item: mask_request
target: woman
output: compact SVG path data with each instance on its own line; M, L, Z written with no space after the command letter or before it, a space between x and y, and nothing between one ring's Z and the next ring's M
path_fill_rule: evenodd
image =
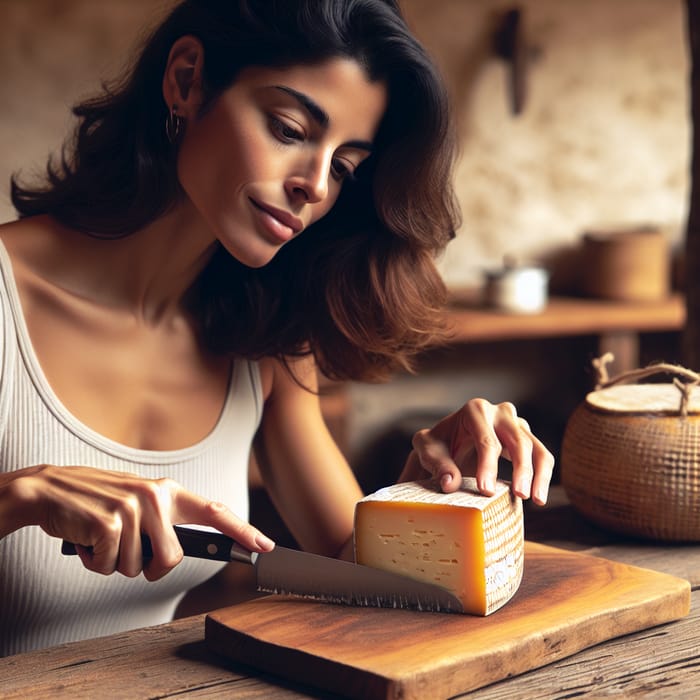
M171 525L189 522L220 529L253 551L268 551L274 543L247 522L247 460L252 443L269 494L302 548L331 556L349 556L354 504L363 494L323 423L317 393L317 369L334 378L379 379L398 368L410 368L412 356L440 337L439 312L445 292L432 260L454 234L455 218L449 181L453 152L444 91L425 53L408 32L395 3L388 0L188 0L179 5L151 37L126 80L74 109L80 124L59 165L50 162L46 182L35 187L13 181L12 197L21 219L0 228L2 285L0 428L0 603L3 654L165 621L188 590L188 611L202 605L226 573L210 562L185 561ZM446 492L458 488L460 470L475 473L482 492L491 492L500 453L512 458L514 493L544 504L553 458L510 405L474 400L433 428L419 431L401 479L436 477ZM57 537L79 543L80 561L60 557ZM153 558L143 563L140 534L152 540Z

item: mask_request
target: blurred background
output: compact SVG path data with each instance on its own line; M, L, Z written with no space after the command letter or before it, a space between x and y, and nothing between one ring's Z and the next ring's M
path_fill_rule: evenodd
M368 490L389 481L404 459L410 434L476 395L493 401L512 400L556 455L568 414L592 387L590 360L614 346L628 364L679 360L679 332L682 325L683 240L688 212L690 141L689 58L684 1L675 0L523 0L517 4L494 0L401 0L409 23L434 57L448 82L462 149L454 179L464 223L439 265L454 297L455 342L423 358L416 376L397 376L385 385L330 385L324 403L327 419ZM10 173L42 170L48 155L56 152L71 126L69 107L121 71L139 40L173 3L162 0L0 0L0 222L14 218L8 195ZM661 246L652 254L640 252L638 274L659 290L641 299L633 284L613 292L604 284L620 277L620 268L602 271L592 283L584 273L599 264L585 257L586 238L593 232L614 243L630 232L651 231ZM536 309L491 308L483 293L490 274L531 266L545 272L546 289ZM590 301L589 306L557 306L559 298ZM634 239L621 258L632 261L640 250Z

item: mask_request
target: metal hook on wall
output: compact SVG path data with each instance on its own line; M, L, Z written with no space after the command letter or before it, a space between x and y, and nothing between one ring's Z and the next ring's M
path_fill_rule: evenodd
M509 63L510 71L509 89L512 113L517 116L523 111L527 94L527 74L529 61L533 52L527 43L524 33L523 9L515 6L504 14L497 28L494 39L494 48L496 55Z

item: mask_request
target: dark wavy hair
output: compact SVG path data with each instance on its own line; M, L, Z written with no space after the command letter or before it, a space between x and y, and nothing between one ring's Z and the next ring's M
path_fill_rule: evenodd
M46 181L35 187L22 186L12 177L12 201L21 217L47 213L65 225L94 236L115 237L133 234L166 212L183 196L176 174L177 150L168 142L164 127L167 111L160 88L170 49L179 36L194 35L204 45L204 111L247 66L282 67L299 64L315 64L332 57L350 57L360 62L371 80L386 81L389 103L378 130L372 155L359 167L357 180L346 182L332 212L282 248L270 263L258 269L248 268L219 247L187 295L187 305L197 323L204 346L211 352L256 359L269 355L284 359L313 352L321 370L331 378L379 379L398 369L410 369L415 355L441 337L445 289L433 260L453 236L458 217L451 185L454 148L446 92L433 64L407 27L394 0L186 0L177 6L146 42L131 70L118 82L104 86L103 93L74 107L78 122L73 139L65 144L59 160L48 160Z

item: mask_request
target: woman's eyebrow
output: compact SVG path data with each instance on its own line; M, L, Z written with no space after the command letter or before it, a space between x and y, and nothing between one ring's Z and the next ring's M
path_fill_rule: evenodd
M294 98L310 115L318 124L321 128L326 128L330 122L329 114L308 95L288 86L282 85L275 85L274 88L283 92ZM350 147L368 151L372 151L373 147L372 143L368 141L358 140L353 140L343 145Z
M282 91L291 96L305 108L316 122L323 128L327 127L330 120L326 111L309 96L290 87L282 85L274 85L275 89Z

